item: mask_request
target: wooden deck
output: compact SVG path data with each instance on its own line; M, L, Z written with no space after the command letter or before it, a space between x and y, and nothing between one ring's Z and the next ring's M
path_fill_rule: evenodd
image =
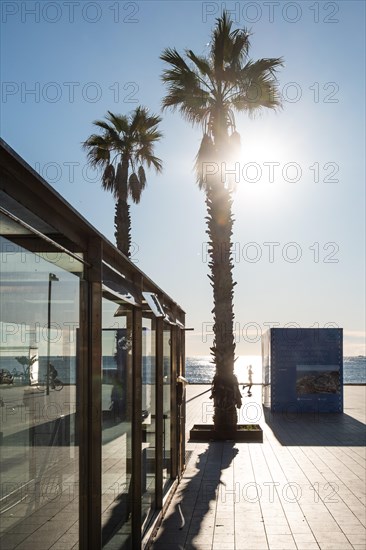
M195 423L212 422L212 403L209 397L209 386L193 385L187 388L187 469L151 547L156 550L366 550L365 528L366 522L365 499L365 424L366 386L345 386L345 414L310 414L301 416L294 413L284 414L264 414L260 402L260 386L255 387L251 398L245 396L239 418L241 422L259 423L264 431L264 443L235 443L231 441L204 443L188 443L189 429Z

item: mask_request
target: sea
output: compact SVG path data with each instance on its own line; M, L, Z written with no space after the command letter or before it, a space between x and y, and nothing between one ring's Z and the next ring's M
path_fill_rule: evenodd
M194 384L211 384L215 371L214 365L212 364L210 356L186 357L186 377L189 383ZM345 356L343 359L343 382L346 384L366 384L366 356ZM254 384L262 382L262 361L261 356L256 355L238 356L235 362L235 373L240 384L248 382L248 366L252 365L252 379ZM76 372L75 357L52 356L50 359L52 363L56 368L58 372L58 377L62 380L64 384L76 384ZM0 357L0 371L3 367L13 373L22 369L14 357ZM110 373L116 370L115 358L112 356L103 356L103 370ZM39 367L40 373L45 373L46 367L46 357L39 357ZM146 381L148 377L144 369L144 377ZM20 379L16 379L15 383L19 383Z
M214 365L212 364L210 356L186 357L186 377L190 384L211 384L215 371ZM343 359L343 384L366 384L366 356L345 356ZM252 356L240 356L236 359L234 371L238 379L239 383L246 383L248 380L248 367L252 364L253 378L253 383L262 383L262 361L261 356L254 355Z

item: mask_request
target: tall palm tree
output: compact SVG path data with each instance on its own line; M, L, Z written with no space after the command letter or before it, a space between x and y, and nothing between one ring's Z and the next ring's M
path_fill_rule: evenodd
M112 192L116 200L115 215L115 233L117 248L123 252L126 256L130 256L131 232L130 207L128 203L129 196L135 204L139 203L142 192L145 188L146 184L145 164L149 169L152 165L158 173L162 170L162 161L154 155L154 147L156 143L162 136L158 128L161 118L154 115L150 115L147 109L139 106L129 115L116 115L109 111L104 120L96 120L93 124L102 130L102 134L92 134L83 144L83 148L87 150L88 161L91 166L102 169L102 187L106 190Z
M226 182L222 170L238 156L240 137L236 130L234 113L244 111L250 116L264 107L275 109L281 106L275 72L283 64L281 58L260 59L256 61L249 59L249 34L246 29L232 30L232 22L225 11L217 20L210 43L208 57L197 55L187 49L183 58L176 49L166 48L160 58L170 66L162 74L163 81L167 86L168 92L163 101L163 109L170 108L179 110L183 117L193 124L202 126L203 136L195 164L198 186L205 191L207 210L207 231L209 238L210 278L213 289L214 306L212 311L214 324L214 339L211 351L216 368L211 395L214 401L214 418L215 430L224 434L236 429L237 421L236 407L241 407L241 397L237 380L234 374L235 344L233 329L233 295L234 283L232 273L231 239L233 222L232 209L232 186Z

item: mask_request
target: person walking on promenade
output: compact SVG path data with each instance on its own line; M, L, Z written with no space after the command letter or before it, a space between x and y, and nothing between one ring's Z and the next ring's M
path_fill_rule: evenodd
M247 395L250 397L252 395L251 390L253 383L253 374L252 365L250 365L247 367L248 371L248 384L244 384L243 387L243 391L245 388L249 388L247 390Z

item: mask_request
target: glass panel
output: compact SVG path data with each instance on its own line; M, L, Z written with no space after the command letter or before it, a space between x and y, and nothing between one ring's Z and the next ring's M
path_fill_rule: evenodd
M163 488L166 489L169 483L171 475L171 331L169 326L163 330Z
M132 549L131 534L131 476L132 462L131 447L132 383L132 311L130 307L107 299L103 299L102 312L102 415L102 548Z
M83 273L83 269L84 267L82 261L80 261L75 257L69 256L66 253L59 251L55 252L45 252L47 253L39 252L38 251L37 255L45 259L49 262L62 269L75 273ZM80 257L81 260L83 259L83 254L77 254L74 256Z
M150 517L155 508L155 492L156 482L155 478L156 464L156 433L155 429L156 413L155 393L156 381L156 349L155 318L143 318L142 323L142 522L143 526L147 526Z
M79 322L79 278L71 272L74 260L63 256L64 269L4 238L0 236L1 254L1 317L0 324L1 352L0 356L1 454L0 482L1 492L0 508L1 518L0 524L1 544L2 548L51 548L56 542L59 547L78 549L78 482L79 458L77 436L77 341Z

